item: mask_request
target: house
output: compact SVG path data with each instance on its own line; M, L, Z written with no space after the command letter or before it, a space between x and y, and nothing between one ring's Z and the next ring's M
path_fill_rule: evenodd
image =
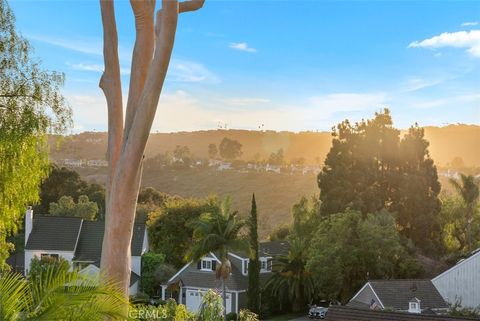
M36 256L40 258L47 256L57 258L61 257L68 261L72 267L80 269L80 273L89 275L98 274L100 267L100 261L104 231L104 221L89 221L74 217L66 217L39 215L33 215L33 211L29 208L26 213L25 224L25 250L24 257L25 275L29 274L28 273L31 260ZM141 273L141 255L149 250L148 237L144 223L135 223L131 246L131 265L130 294L133 295L138 292L139 281Z
M427 279L401 279L399 280L372 280L367 282L354 296L347 305L349 307L376 310L394 310L392 311L415 313L417 314L430 312L437 313L446 313L449 307L431 281Z
M329 308L325 318L326 321L403 321L459 321L478 320L478 319L440 315L430 314L415 314L400 312L373 310L338 306L334 306Z
M215 290L220 292L222 288L222 281L216 278L216 266L221 263L218 257L215 253L210 253L197 262L189 262L164 284L162 286L162 299L173 297L180 303L185 304L188 310L194 312L198 311L204 294L210 289ZM238 313L241 309L246 307L247 302L248 276L248 269L249 257L244 253L233 253L229 252L228 257L232 265L232 270L230 275L226 282L226 296L227 302L226 307L227 313L233 312ZM265 283L272 275L272 261L275 256L288 254L289 248L289 244L285 241L273 241L259 243L259 252L261 269L260 274L261 284Z
M471 253L471 254L468 258L461 260L455 265L446 271L434 278L432 282L445 300L446 301L453 304L459 301L464 308L475 308L480 307L480 248Z

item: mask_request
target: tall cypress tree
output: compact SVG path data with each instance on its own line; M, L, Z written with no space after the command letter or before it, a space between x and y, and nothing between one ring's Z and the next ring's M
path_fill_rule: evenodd
M260 275L259 252L258 236L257 217L257 213L255 197L253 193L252 198L251 212L249 222L249 232L250 254L248 270L249 285L248 286L248 306L251 311L256 313L260 313Z

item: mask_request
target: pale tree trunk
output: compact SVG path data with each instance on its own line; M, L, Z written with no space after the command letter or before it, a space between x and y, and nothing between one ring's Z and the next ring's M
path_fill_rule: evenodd
M132 60L130 84L126 111L125 126L123 120L122 94L120 76L120 67L118 55L118 41L113 0L100 0L101 11L104 34L104 58L105 70L99 82L106 98L108 109L108 149L107 154L109 169L106 190L106 206L105 229L102 252L101 269L104 277L117 282L127 297L130 279L130 244L132 237L137 198L141 180L143 155L152 124L172 53L179 13L197 10L203 6L204 0L193 0L181 2L174 0L162 0L162 8L157 13L154 20L155 0L131 0L131 6L135 17L136 39Z

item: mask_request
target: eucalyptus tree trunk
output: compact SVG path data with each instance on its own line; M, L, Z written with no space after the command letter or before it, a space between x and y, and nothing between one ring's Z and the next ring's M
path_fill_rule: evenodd
M172 53L179 13L198 10L203 6L205 0L193 0L181 2L174 0L162 0L162 8L157 11L155 20L155 0L130 0L131 6L135 17L136 39L132 58L130 82L125 120L123 118L122 93L118 52L118 40L113 0L100 0L103 30L105 70L99 84L106 98L108 110L108 148L107 155L109 167L106 189L106 204L105 231L102 250L101 269L104 276L118 283L124 294L128 296L131 268L130 247L133 231L137 198L142 174L142 164L145 147L147 142Z

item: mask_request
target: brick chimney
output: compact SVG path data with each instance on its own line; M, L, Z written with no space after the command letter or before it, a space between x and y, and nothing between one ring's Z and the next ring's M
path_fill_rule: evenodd
M26 245L30 234L32 230L33 224L33 211L31 206L28 206L26 211L25 218L25 245Z

